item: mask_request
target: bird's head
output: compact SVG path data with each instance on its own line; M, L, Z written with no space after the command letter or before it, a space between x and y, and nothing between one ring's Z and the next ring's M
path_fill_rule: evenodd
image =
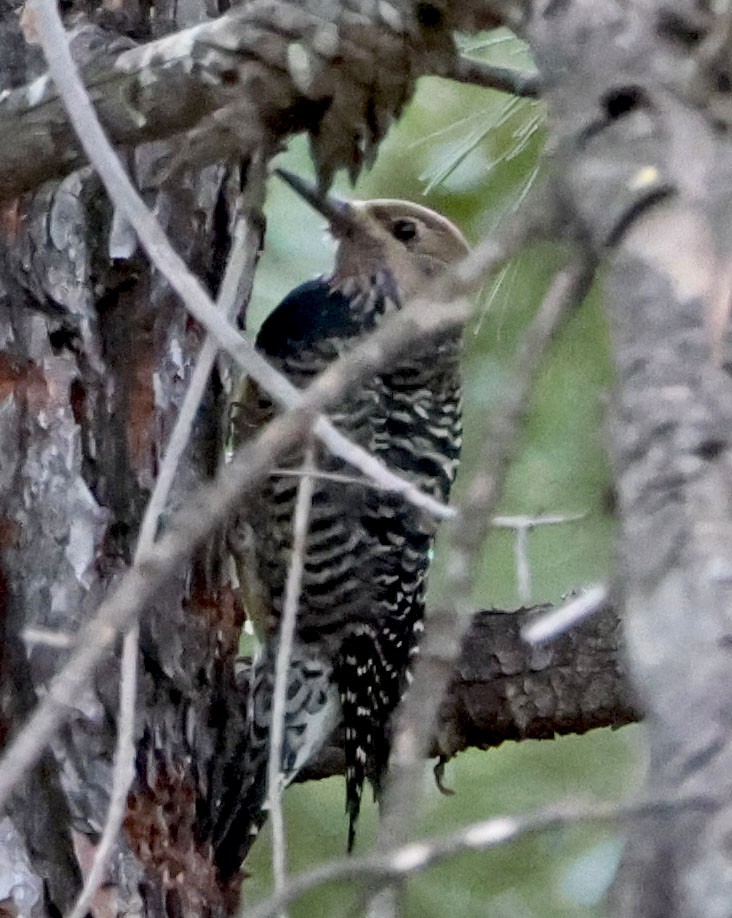
M355 289L367 289L383 272L388 272L390 282L395 283L401 301L407 300L429 280L450 265L458 262L468 254L469 247L461 232L446 218L433 210L411 202L393 199L378 199L362 201L346 201L331 195L322 194L297 176L279 169L278 174L299 194L328 219L330 230L338 244L333 283L345 292Z

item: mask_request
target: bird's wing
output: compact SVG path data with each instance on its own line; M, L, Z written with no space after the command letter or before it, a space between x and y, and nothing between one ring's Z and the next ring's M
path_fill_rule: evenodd
M307 642L311 637L319 641L342 625L344 614L359 615L358 609L367 608L373 589L365 570L364 540L372 537L361 528L362 507L372 484L344 462L318 446L314 447L315 477L299 610L298 635ZM311 281L294 290L264 322L256 343L262 352L297 388L305 388L353 343L362 324L352 313L353 301L332 290L326 280ZM268 624L271 631L282 612L286 578L292 550L292 517L303 470L304 448L302 443L281 459L258 495L246 508L246 517L255 533L256 577L254 589L259 596L269 596ZM333 423L352 440L369 449L373 444L372 416L377 407L375 386L369 381L328 414ZM249 381L237 416L241 437L271 417L274 409L265 395Z

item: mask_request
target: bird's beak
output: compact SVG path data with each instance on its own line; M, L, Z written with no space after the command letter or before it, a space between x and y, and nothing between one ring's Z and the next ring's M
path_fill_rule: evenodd
M319 192L316 187L293 173L283 169L277 168L274 172L315 209L328 219L332 233L337 236L350 235L356 227L356 218L354 209L351 203L332 195Z

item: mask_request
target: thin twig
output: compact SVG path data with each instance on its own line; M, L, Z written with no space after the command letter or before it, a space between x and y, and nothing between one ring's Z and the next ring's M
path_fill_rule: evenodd
M117 722L117 742L115 752L109 803L102 835L94 853L93 863L85 879L83 887L70 913L68 918L84 918L88 913L94 897L104 878L108 862L113 852L127 808L127 795L135 775L135 720L137 689L139 626L133 625L125 635L120 666L120 698Z
M314 452L312 442L306 451L303 463L304 475L299 484L293 522L293 536L292 555L288 569L283 613L279 630L274 682L269 756L267 773L269 806L272 822L272 843L274 888L276 894L284 889L286 881L286 843L282 805L282 752L283 748L288 678L293 647L304 565L305 549L315 480L309 472L314 469Z
M534 644L543 643L555 639L580 622L604 608L608 597L608 591L605 584L597 584L587 588L578 596L574 597L560 606L535 618L522 629L522 637L527 643Z
M550 525L561 525L582 520L587 516L586 512L571 514L542 514L537 516L529 515L499 515L492 517L491 526L495 528L501 528L515 530L522 528L530 529Z
M447 835L443 834L363 856L338 859L317 867L292 879L282 892L243 912L242 918L271 918L285 905L326 883L348 881L378 886L385 882L405 879L445 860L469 851L484 851L502 846L531 834L586 823L613 823L655 816L679 808L713 808L718 805L712 794L706 797L697 796L672 796L622 804L614 803L567 803L539 810L529 815L499 817L471 824Z
M528 535L534 528L547 525L556 525L579 520L583 518L586 514L576 514L568 516L559 514L551 514L539 516L505 516L493 517L491 524L494 528L512 529L515 533L514 552L516 568L517 590L519 600L525 605L531 601L531 568L528 550Z
M301 478L306 475L312 475L316 480L327 481L352 485L360 485L372 489L381 490L379 484L363 477L358 477L346 474L319 470L312 472L307 472L302 468L285 468L275 467L270 473L272 477L290 477Z
M531 568L528 553L528 529L525 527L520 527L515 531L514 546L514 555L516 570L517 586L517 590L519 601L523 604L528 604L531 600L532 584L531 577Z
M437 712L460 649L462 637L470 622L469 607L477 565L476 559L489 530L493 513L515 450L542 356L565 318L586 293L594 272L590 266L579 262L558 273L518 349L508 399L496 412L481 451L480 472L472 481L460 505L458 519L451 529L451 556L448 561L445 594L451 600L443 604L451 611L447 615L428 619L422 644L425 654L417 663L414 680L399 711L379 834L380 845L394 846L407 839L418 808L423 760L432 738Z
M505 67L466 57L460 56L455 59L453 66L444 76L458 82L490 88L520 97L534 98L540 95L541 89L539 74L535 72L527 72Z
M37 30L52 76L85 152L94 165L112 201L135 229L139 240L152 262L179 296L187 310L207 329L250 376L283 407L292 408L302 405L303 394L284 376L274 369L216 308L200 282L173 248L162 228L133 185L101 126L70 53L65 31L50 0L33 0L38 20ZM441 502L419 490L415 485L392 472L379 460L338 432L331 422L321 415L312 429L334 455L345 460L389 489L401 494L409 501L440 518L450 518L453 512Z
M21 639L26 643L33 645L40 645L55 649L69 649L75 646L77 641L77 635L44 628L32 627L25 627L21 633Z

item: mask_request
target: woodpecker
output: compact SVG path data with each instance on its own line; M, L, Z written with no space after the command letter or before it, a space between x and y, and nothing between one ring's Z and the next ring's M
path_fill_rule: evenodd
M295 646L288 675L284 746L281 764L283 785L289 783L341 723L345 755L348 850L352 849L364 782L368 779L378 799L388 762L390 718L405 690L423 622L428 571L437 521L396 494L379 489L343 462L322 450L315 453L314 487L297 618ZM298 387L305 387L359 339L399 308L432 277L467 255L468 245L459 230L443 216L423 206L400 200L345 201L321 193L298 177L280 170L278 175L327 218L338 247L331 275L308 281L290 293L263 324L256 342L261 352ZM293 536L292 518L302 466L302 448L285 458L235 527L238 561L245 605L262 645L251 670L245 746L228 782L216 843L223 873L236 869L265 816L267 760L278 631ZM370 380L329 415L335 426L426 492L447 502L458 466L462 439L460 362L462 331L452 330L405 355L398 364ZM235 439L241 441L273 415L273 403L249 381L235 425Z

